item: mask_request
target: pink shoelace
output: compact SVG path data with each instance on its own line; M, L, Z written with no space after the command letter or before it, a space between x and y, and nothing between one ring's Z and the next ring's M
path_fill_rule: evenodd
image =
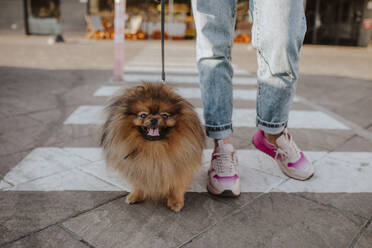
M219 174L226 174L224 173L230 174L235 173L235 164L234 157L233 153L229 154L230 153L219 153L215 152L212 155L217 157L212 161L214 161L213 166L216 170L218 175Z
M277 147L275 151L275 159L279 158L280 159L282 160L287 159L293 157L298 157L298 154L300 154L300 150L295 143L292 138L289 134L287 130L288 129L285 129L282 135L286 141L285 143L289 145L283 149L284 148Z

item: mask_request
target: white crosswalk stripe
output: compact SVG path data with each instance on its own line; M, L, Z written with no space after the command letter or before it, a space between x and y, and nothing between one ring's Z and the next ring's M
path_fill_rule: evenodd
M145 74L141 75L137 74L124 74L124 81L131 83L136 82L145 82L154 83L161 82L161 74ZM166 81L171 83L178 84L182 83L189 84L199 84L199 76L195 75L196 76L190 75L167 75L166 77ZM257 79L253 77L234 77L232 81L234 85L256 85L257 83Z
M257 90L238 89L234 89L233 92L233 99L236 100L244 100L255 101L256 99ZM200 99L201 95L200 88L195 88L187 87L189 88L182 87L178 87L174 90L183 97L187 99ZM111 96L113 95L120 90L121 86L102 86L94 92L94 96ZM294 101L294 102L298 102L300 100L296 97L295 96Z
M140 66L142 67L136 66L126 66L124 72L124 74L140 74L138 75L147 74L160 74L161 72L161 68L159 67L151 67L145 66L147 67ZM197 69L193 67L188 67L180 69L181 68L172 68L172 67L166 69L166 74L175 75L181 75L185 76L190 75L196 76L199 74ZM254 75L253 74L245 70L235 69L234 70L234 77L251 77Z
M301 182L286 178L280 171L274 160L257 150L237 150L240 167L239 165L242 192L265 192L274 188L274 191L295 192L316 192L320 193L335 192L347 192L351 193L362 192L372 192L372 182L370 178L372 171L372 166L364 161L372 161L372 153L362 152L304 152L314 164L317 172L309 181ZM65 148L45 147L35 149L28 155L14 168L6 175L0 185L4 190L25 191L45 191L78 190L105 191L130 190L130 186L120 177L115 172L107 170L102 155L101 148ZM209 159L211 155L211 150L205 150L203 163L201 171L197 174L189 190L193 192L206 192L207 171L209 167Z
M319 111L292 110L290 114L288 126L291 128L320 129L343 129L345 130L349 128L342 123ZM78 125L91 124L96 125L103 124L105 119L104 110L104 106L92 106L88 105L86 106L79 106L66 120L63 124L74 124ZM256 114L256 110L252 109L239 109L235 108L233 114L232 121L235 127L255 127ZM203 120L202 114L203 110L200 108L195 108L196 112L198 113L201 120Z

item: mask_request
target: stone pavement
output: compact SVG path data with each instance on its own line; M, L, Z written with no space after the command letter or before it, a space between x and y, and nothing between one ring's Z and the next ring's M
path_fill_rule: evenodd
M129 206L124 201L130 187L112 171L106 171L98 143L99 126L103 120L102 108L121 86L110 81L112 64L112 43L104 41L97 42L78 37L67 37L66 44L47 46L45 37L5 36L0 42L0 123L0 247L351 247L372 248L372 90L372 49L305 46L302 52L301 73L297 96L290 117L289 127L298 144L312 160L316 168L316 175L307 182L298 182L282 175L273 160L253 149L250 140L255 131L255 53L250 46L238 44L234 47L233 60L235 69L234 90L234 131L232 142L238 151L243 194L236 199L214 197L205 192L206 174L212 143L208 141L201 173L197 175L186 197L185 208L179 213L170 212L162 202L156 205L149 202ZM202 107L195 64L194 42L166 42L167 79L179 93L193 103L200 114ZM157 82L160 78L159 41L126 42L125 86L134 85L142 80Z

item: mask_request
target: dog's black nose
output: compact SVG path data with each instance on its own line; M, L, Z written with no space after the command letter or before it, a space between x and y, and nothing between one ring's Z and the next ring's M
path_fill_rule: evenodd
M156 118L152 118L150 121L151 125L156 125L158 123L158 119Z

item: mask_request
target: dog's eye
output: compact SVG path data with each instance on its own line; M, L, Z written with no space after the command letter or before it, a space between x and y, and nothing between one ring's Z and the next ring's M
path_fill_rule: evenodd
M165 119L167 119L169 116L166 114L161 114L161 117Z
M140 113L140 118L143 119L147 117L147 114L146 113L142 113L141 115Z

